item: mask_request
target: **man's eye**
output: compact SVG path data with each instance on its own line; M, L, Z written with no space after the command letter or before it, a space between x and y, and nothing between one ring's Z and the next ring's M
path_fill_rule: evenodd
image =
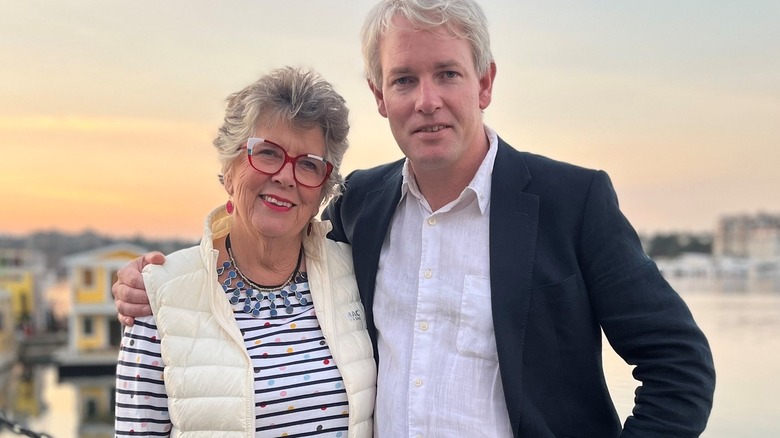
M406 77L402 77L395 80L394 83L398 85L405 85L409 83L410 82L410 78Z

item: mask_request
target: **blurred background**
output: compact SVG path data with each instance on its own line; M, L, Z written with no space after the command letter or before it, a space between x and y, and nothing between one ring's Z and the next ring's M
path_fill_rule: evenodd
M153 249L169 252L198 242L205 214L227 198L216 177L220 167L210 144L224 115L225 98L274 68L286 65L316 68L348 100L352 128L343 173L401 158L385 120L379 116L364 79L359 37L361 23L373 2L322 0L287 2L176 0L166 1L0 1L0 336L0 436L8 435L2 419L59 437L112 435L113 365L121 329L114 318L109 288L116 270L137 254ZM490 24L493 52L498 68L492 103L485 113L486 123L515 148L607 171L613 179L624 212L640 233L647 250L684 297L713 344L719 376L716 404L705 437L761 437L780 433L780 427L768 421L780 412L772 397L780 387L769 371L780 366L776 336L780 327L780 69L780 3L772 0L720 1L592 2L481 0ZM605 362L620 416L630 415L634 386L629 367L606 350Z

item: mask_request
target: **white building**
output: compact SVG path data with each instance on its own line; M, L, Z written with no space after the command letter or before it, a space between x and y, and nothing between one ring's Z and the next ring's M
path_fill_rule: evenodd
M713 246L713 255L717 257L745 257L764 260L780 258L780 215L773 215L761 213L756 215L743 215L725 216L720 218L714 237Z

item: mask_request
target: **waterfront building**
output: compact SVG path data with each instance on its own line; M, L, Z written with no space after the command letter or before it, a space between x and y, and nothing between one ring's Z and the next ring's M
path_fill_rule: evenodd
M780 215L761 213L754 215L733 215L720 217L714 236L713 247L713 256L721 257L776 258L780 257Z
M13 318L13 324L16 329L27 335L45 330L49 309L46 301L43 296L47 281L45 259L41 253L25 249L13 248L0 248L0 289L5 289L10 293Z
M17 332L15 324L11 301L11 294L7 291L0 288L0 431L5 428L2 420L5 416L5 413L15 407L17 402L17 398L11 394L14 383L14 371L17 360L18 354L16 338Z
M113 375L122 334L122 328L117 318L111 288L117 277L117 271L131 260L147 252L144 248L129 244L120 243L65 257L64 262L68 275L70 302L70 314L68 318L68 345L55 356L61 378L75 376L107 374Z
M13 366L17 359L17 352L16 333L11 301L11 295L7 290L0 289L0 376L4 376ZM0 387L4 386L0 383ZM3 377L0 377L1 382Z
M748 252L751 257L763 261L771 261L780 259L780 225L776 227L768 226L757 227L753 232L751 238L748 243Z
M737 215L721 217L714 237L713 254L717 260L732 261L736 259L743 259L749 265L748 269L750 276L780 276L780 215L761 213L756 215Z

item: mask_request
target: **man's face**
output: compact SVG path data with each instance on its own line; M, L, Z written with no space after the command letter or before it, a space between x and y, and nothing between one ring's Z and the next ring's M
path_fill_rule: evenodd
M466 40L455 38L443 27L427 30L416 30L403 16L395 16L392 26L382 40L379 52L383 79L379 86L371 85L381 115L388 118L392 132L401 150L411 161L416 174L422 171L435 171L456 172L460 169L474 169L481 162L487 149L481 110L487 107L491 101L492 83L495 73L494 64L482 78L476 74L470 46Z

